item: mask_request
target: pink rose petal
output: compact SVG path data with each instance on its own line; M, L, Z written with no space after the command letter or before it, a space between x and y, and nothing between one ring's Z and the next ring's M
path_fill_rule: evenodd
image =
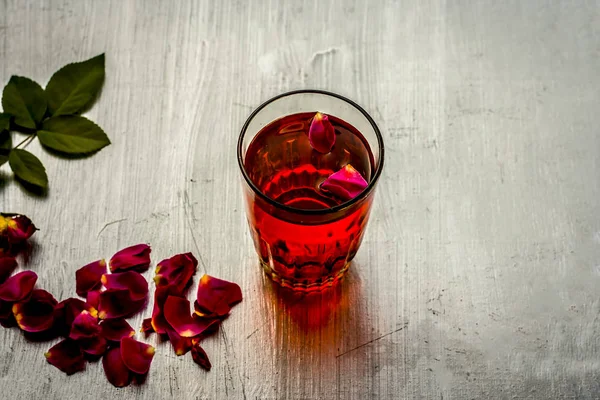
M358 171L349 164L348 163L345 167L332 174L320 185L320 189L326 192L328 192L338 197L343 200L347 201L357 196L368 186L367 182Z
M319 152L325 154L330 152L334 145L336 138L335 131L327 115L317 112L311 122L308 135L311 146Z

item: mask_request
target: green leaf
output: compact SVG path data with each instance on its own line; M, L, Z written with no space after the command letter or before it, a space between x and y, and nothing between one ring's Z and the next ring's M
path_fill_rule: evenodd
M42 121L47 108L47 103L44 91L39 84L25 77L12 76L3 91L2 104L5 113L11 114L14 118L14 123L19 126L30 129L36 129L36 124Z
M19 178L31 184L42 188L46 188L48 184L48 180L44 166L39 159L29 152L21 149L13 149L10 153L9 160L9 164L15 175Z
M11 136L9 131L0 129L0 166L7 162L9 157L8 156L12 147L12 143Z
M79 113L86 109L93 101L99 92L104 81L105 73L105 56L102 54L83 62L68 64L56 72L51 78L46 88L46 92L50 113L54 116L74 114Z
M58 116L44 121L42 128L38 133L38 138L43 145L57 151L70 154L84 154L97 151L111 143L102 129L91 121L81 116Z
M4 113L0 113L0 133L3 131L8 130L6 131L10 130L10 124L12 116L10 114Z

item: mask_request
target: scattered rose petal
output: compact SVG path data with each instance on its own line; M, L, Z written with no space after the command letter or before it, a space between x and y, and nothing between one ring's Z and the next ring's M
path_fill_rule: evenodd
M93 355L102 355L106 351L107 343L106 339L101 334L101 330L96 317L93 317L88 311L83 311L74 319L69 336L69 338L77 341L84 352Z
M154 302L151 324L155 332L159 334L166 334L170 326L166 320L164 316L164 306L166 301L169 296L179 294L178 290L176 286L169 285L167 286L163 286L157 287L155 291Z
M203 348L200 345L200 340L193 340L191 352L194 362L209 372L211 368L211 364L207 355Z
M130 270L134 270L139 272L143 272L149 269L151 248L145 244L140 244L128 247L117 252L110 260L110 268L111 272Z
M188 351L189 352L192 346L192 339L188 337L184 337L180 336L177 332L170 328L167 332L169 339L177 356L185 355Z
M133 271L120 272L122 273L104 274L102 277L102 282L107 290L128 290L130 294L130 299L133 301L137 301L144 300L148 293L148 284L145 278L140 273Z
M196 271L198 263L197 259L190 253L176 255L159 263L156 268L154 280L157 287L170 285L174 285L182 294L192 281L192 278Z
M82 297L86 297L88 292L100 289L102 285L101 278L107 271L105 259L100 259L102 260L95 261L84 266L76 271L76 293Z
M194 305L196 314L201 317L219 317L227 315L230 311L232 306L238 303L242 300L242 295L240 287L237 284L209 276L205 274L200 280L197 293L197 299Z
M120 342L123 337L131 337L135 335L135 331L128 322L123 319L116 319L112 320L106 320L100 323L101 333L104 338L110 341L116 342Z
M145 305L145 299L137 301L133 301L130 296L130 291L126 289L110 289L100 293L99 298L99 302L98 315L100 319L111 319L128 317L138 312Z
M86 296L86 303L95 308L96 310L99 306L101 290L92 290L94 291L89 291Z
M173 329L182 337L195 337L203 332L217 321L216 319L201 319L193 318L190 312L190 303L187 299L173 296L169 296L166 301L164 308L164 315L166 320Z
M121 345L120 347L122 360L129 370L138 374L146 374L148 371L154 355L155 351L154 347L136 340L130 337L121 338Z
M4 233L6 235L7 239L10 244L18 244L26 240L33 235L33 234L37 229L27 216L16 214L4 214L0 216L0 234Z
M147 318L143 320L142 325L140 332L145 333L146 335L151 333L154 332L154 329L152 325L152 318Z
M367 182L358 171L349 164L338 171L332 174L322 183L320 187L323 191L331 193L343 200L347 201L357 196L368 186Z
M68 337L74 320L81 312L85 310L92 316L96 318L98 314L97 309L77 298L69 298L62 301L55 306L55 320L61 333L63 335Z
M78 343L74 340L66 339L53 346L49 351L44 354L48 362L68 375L71 375L77 372L85 370L85 362L84 355Z
M102 362L104 371L108 381L116 387L123 387L128 386L131 380L131 373L123 361L121 354L121 350L119 347L115 347L108 350L108 351L104 356Z
M14 316L12 310L13 303L0 300L0 324L5 327L11 327L16 325L16 321L14 320Z
M328 116L317 112L313 118L310 125L308 136L310 144L317 151L324 154L329 153L335 144L336 137L334 128L330 121Z
M15 258L10 256L0 256L0 284L4 283L10 276L17 266L17 262Z
M37 274L31 271L23 271L18 273L7 279L4 283L0 285L0 300L11 302L17 302L26 298L30 295L37 280Z
M13 304L12 311L16 321L21 330L28 332L42 332L52 328L54 321L54 309L57 303L54 297L47 291L39 289L35 289L27 300Z

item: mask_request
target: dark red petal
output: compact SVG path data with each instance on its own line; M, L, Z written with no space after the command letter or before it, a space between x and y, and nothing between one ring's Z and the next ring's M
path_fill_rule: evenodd
M128 322L123 319L116 319L112 320L106 320L100 323L101 333L104 338L110 341L116 342L120 342L123 337L131 337L135 335L135 332Z
M13 303L0 300L0 325L7 327L12 327L16 325L16 321L14 320L14 316L12 310Z
M78 343L74 340L66 339L53 346L49 351L44 354L48 362L68 375L70 375L85 369L85 362L84 355Z
M84 352L94 355L100 355L105 352L107 344L106 339L101 334L101 329L96 318L86 311L82 311L75 319L73 322L69 337L70 339L77 340Z
M196 363L203 368L209 372L211 368L211 364L207 355L203 348L200 345L200 340L193 340L193 343L191 351L192 357L195 363Z
M329 116L317 112L311 122L308 135L311 146L320 153L329 153L335 144L336 137L334 128L329 120Z
M4 283L10 276L17 266L17 262L15 258L10 256L0 256L0 284Z
M148 371L154 355L155 351L154 347L136 340L130 337L121 338L121 345L120 347L122 360L130 371L139 374L146 374Z
M320 189L326 192L329 192L343 200L349 200L357 196L368 186L367 182L358 171L349 164L348 163L345 167L336 172L331 175L320 185Z
M140 332L144 333L147 335L155 331L152 325L152 318L147 318L143 320L141 330L140 328Z
M23 215L13 215L11 216L5 216L4 219L7 224L6 232L9 243L14 244L18 244L26 240L33 235L33 234L37 229L34 225L29 218Z
M203 332L217 321L216 319L201 319L193 318L190 312L190 303L187 299L173 296L169 296L164 307L164 314L167 321L176 332L183 337L195 337Z
M4 283L0 285L0 300L11 302L17 302L26 298L30 295L37 280L37 274L32 271L23 271L18 273L7 279Z
M105 374L109 382L116 387L123 387L128 386L131 380L131 373L123 361L121 355L121 351L119 347L113 347L104 356L102 362Z
M94 317L97 317L98 313L96 309L88 304L77 298L69 298L62 301L55 306L55 320L61 333L65 336L68 336L75 318L84 310Z
M157 287L171 285L175 286L180 293L182 294L192 281L192 278L196 271L198 263L197 259L190 253L176 255L159 263L156 268L154 280Z
M111 272L127 270L135 270L141 272L145 271L149 268L151 248L145 244L138 244L118 251L110 260L110 268Z
M129 291L131 300L136 301L145 299L148 293L148 284L145 278L140 273L133 271L120 272L122 273L104 274L102 277L102 283L108 290L115 289L119 290L124 289Z
M49 329L53 326L54 320L54 309L57 303L54 297L47 291L39 289L35 289L27 300L14 304L12 310L16 321L18 325L23 331L30 332L41 332Z
M96 309L99 307L100 298L101 290L94 290L88 292L86 298L86 303L92 307Z
M104 259L95 261L84 266L76 271L76 293L82 297L86 297L87 293L91 291L100 289L102 285L101 279L103 274L107 273L106 263Z
M175 352L177 356L183 355L190 351L192 344L192 338L180 336L177 332L172 329L168 329L167 332L170 341Z
M218 317L227 315L230 311L232 306L238 303L242 300L242 295L240 287L237 284L209 276L205 274L200 280L198 287L197 298L195 305L195 311L198 316L203 317Z
M130 298L130 291L125 289L111 289L100 293L98 315L100 319L111 319L128 317L136 313L142 309L145 303L145 299L134 301Z
M168 297L172 295L179 295L178 287L171 285L167 286L161 286L156 288L154 298L154 304L151 323L153 328L156 333L161 334L167 334L167 329L171 327L164 317L164 305Z

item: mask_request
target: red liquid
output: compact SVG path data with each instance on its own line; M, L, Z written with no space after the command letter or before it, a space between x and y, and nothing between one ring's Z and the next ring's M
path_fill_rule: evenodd
M254 195L251 189L247 187L249 222L256 248L264 268L274 279L283 285L305 290L318 289L323 285L332 283L344 273L359 247L370 210L373 192L359 201L336 212L325 212L315 215L290 212L273 205ZM247 150L244 162L246 172L261 192L278 203L300 210L327 210L344 202L321 191L318 186L330 175L350 163L369 182L375 165L368 144L361 134L349 124L333 116L328 116L336 131L336 141L331 153L322 154L312 149L308 140L308 131L314 112L290 115L270 123L257 134Z

